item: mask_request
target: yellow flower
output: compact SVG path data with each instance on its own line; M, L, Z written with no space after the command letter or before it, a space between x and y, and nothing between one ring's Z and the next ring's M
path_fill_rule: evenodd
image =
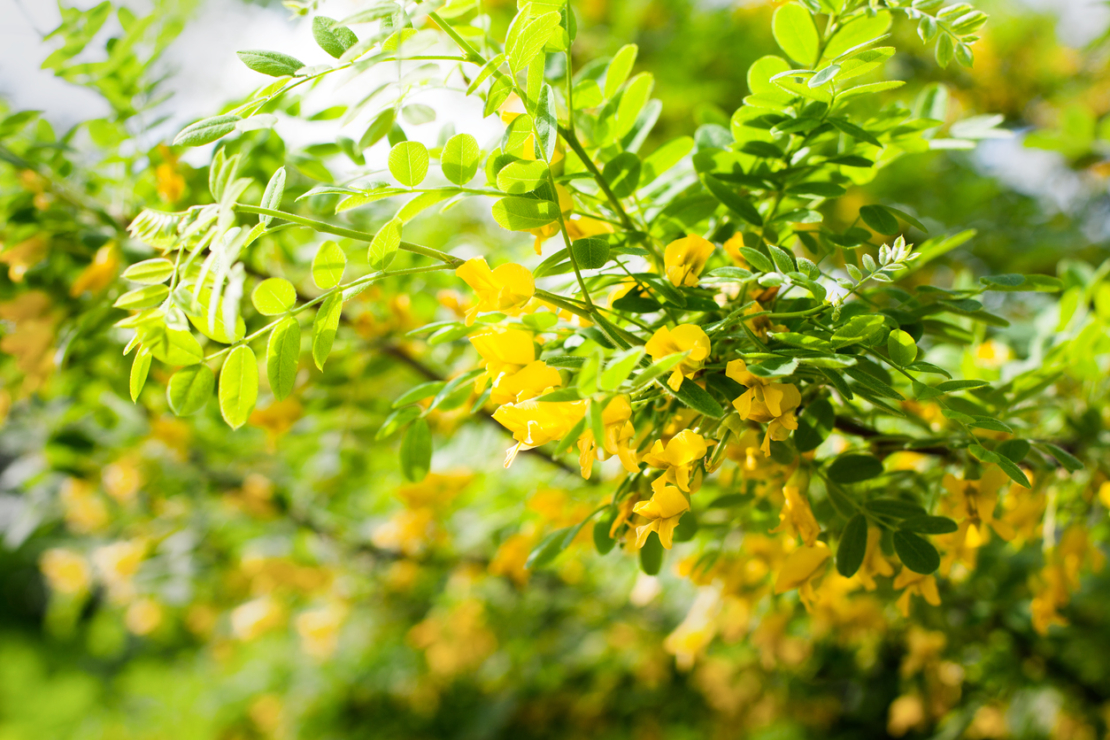
M535 537L521 533L517 533L510 536L502 542L488 568L490 574L509 577L519 586L524 586L529 579L530 571L524 567L528 557L535 544Z
M593 218L583 216L566 222L567 231L569 236L573 240L606 234L614 233L615 229L613 225Z
M922 597L932 606L939 606L941 602L936 581L934 576L914 572L903 566L902 570L894 581L893 588L898 589L905 589L896 603L904 617L909 617L911 596L915 594Z
M801 537L807 547L813 547L821 530L813 514L807 498L797 486L788 485L783 488L785 502L780 515L780 525L771 531L772 533L783 532L792 537L796 536Z
M346 607L340 604L330 604L325 606L309 610L300 614L295 621L295 626L301 641L302 650L311 657L318 660L325 660L335 653L338 643L339 631L345 621L347 613Z
M163 620L163 609L157 602L149 598L143 598L135 601L130 604L125 614L125 624L128 630L135 635L142 636L148 635L156 630L161 624Z
M656 531L664 548L671 549L673 542L673 532L683 513L691 508L687 499L678 488L671 486L658 487L649 501L637 503L632 511L649 520L648 524L637 526L636 531L637 536L636 547L642 548L651 532Z
M478 295L478 303L466 312L466 325L472 325L479 312L500 312L510 316L518 315L534 294L535 288L532 273L525 267L512 263L503 264L491 271L484 258L472 258L456 269L456 275L466 282Z
M75 478L66 478L62 484L59 496L66 522L70 529L79 533L87 533L94 532L106 526L110 518L106 505L89 482Z
M726 253L731 259L735 265L745 269L749 268L747 261L739 250L745 246L742 232L738 232L723 243L722 247Z
M774 593L779 594L798 588L800 597L807 610L811 610L816 597L813 587L813 581L823 573L825 565L832 554L823 542L818 541L812 546L801 547L791 553L782 565L775 582Z
M708 449L704 438L691 430L686 430L671 438L665 446L661 440L656 441L650 451L643 456L643 461L652 467L665 470L664 474L653 483L653 489L671 482L684 492L690 492L690 479L693 466L706 456Z
M281 607L268 596L264 596L243 604L232 611L230 617L232 632L235 637L242 641L250 641L275 628L280 625L282 617Z
M498 404L513 403L533 398L549 388L561 385L562 381L557 370L547 366L545 362L535 359L535 348L531 333L519 330L507 330L499 332L488 332L470 337L470 341L482 357L486 374L477 379L475 389L480 392L488 379L492 381L491 402Z
M970 548L976 548L989 540L988 526L1006 541L1013 539L1015 532L1008 522L994 519L994 513L998 499L998 490L1008 479L1005 473L997 466L989 466L980 480L972 481L958 479L949 473L944 476L942 483L952 497L946 504L954 519L962 525L966 524L964 544Z
M84 292L98 293L108 286L115 278L120 265L120 257L113 241L98 250L94 256L93 261L80 273L71 286L70 293L71 297L78 297Z
M111 596L117 601L125 601L131 599L133 592L132 579L139 569L146 552L145 544L137 539L128 541L119 541L97 548L92 554L92 560L100 577L107 587Z
M105 491L114 499L121 504L127 504L133 500L143 484L143 478L142 473L138 466L138 462L134 455L127 455L108 465L102 471L102 480Z
M893 566L882 554L880 543L882 534L880 529L872 527L868 529L866 550L863 561L855 576L864 586L868 591L875 590L876 586L874 576L879 575L888 577L894 574Z
M690 235L667 244L664 253L664 260L666 275L672 284L679 287L684 286L694 287L698 285L698 279L706 263L714 250L714 245L710 242L698 235Z
M672 330L664 326L657 330L645 346L646 352L656 361L671 355L689 351L689 355L676 366L668 381L668 386L675 391L679 390L684 377L691 379L701 369L711 350L711 343L705 332L698 326L690 324L682 324Z
M690 669L699 655L703 653L716 635L716 619L722 606L720 590L713 588L702 588L682 623L663 641L664 649L675 655L678 668L685 671Z
M505 466L510 466L519 451L535 448L552 441L562 439L573 429L584 416L586 409L586 401L562 402L540 402L533 399L513 404L502 405L493 415L494 419L511 432L518 444L509 450L506 457Z
M749 389L732 402L741 419L764 423L769 422L766 435L761 450L769 456L771 440L782 441L788 438L791 431L798 428L795 410L802 400L798 389L794 384L773 382L755 375L747 370L746 363L742 360L732 360L726 367L726 376Z
M71 595L85 592L90 584L90 569L84 557L73 551L65 549L51 549L43 553L40 562L40 568L47 582L53 590L63 594Z
M616 453L627 472L635 473L639 469L635 451L628 445L636 433L630 421L632 412L628 396L621 395L613 398L607 405L602 413L602 421L605 436L600 447L596 443L592 429L587 428L577 442L580 453L579 461L583 477L588 479L591 475L594 459L605 460Z

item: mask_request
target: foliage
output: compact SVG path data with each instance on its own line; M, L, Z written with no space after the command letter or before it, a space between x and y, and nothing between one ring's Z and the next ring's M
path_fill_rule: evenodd
M114 113L58 136L35 112L17 112L0 121L6 279L3 287L6 485L20 503L6 530L15 574L39 565L50 591L43 624L53 639L82 645L113 676L111 692L182 708L214 703L221 710L167 726L156 713L74 712L56 720L72 736L338 736L374 730L392 736L707 734L737 727L789 737L941 731L941 736L1095 732L1105 694L1105 621L1097 607L1110 493L1104 462L1108 296L1102 248L1091 263L965 251L982 241L959 203L933 214L922 161L961 167L960 152L1008 133L988 110L951 111L936 69L893 80L890 65L925 48L942 68L969 67L987 16L965 4L812 2L779 5L754 38L779 49L747 67L747 95L729 117L702 105L696 129L667 114L634 43L589 57L578 49L580 17L563 3L534 3L485 13L477 4L375 5L345 19L314 15L310 30L322 53L306 63L279 50L242 50L241 63L270 80L248 98L145 152L144 107L158 100L157 61L186 12L167 2L141 21L122 9L67 10L50 68L103 94ZM1104 150L1067 102L1061 126L1026 138L1084 168ZM296 119L333 134L336 119L365 132L291 150L278 134ZM442 110L470 104L501 125L490 143L452 119L429 134ZM105 700L94 685L62 668L57 701L90 708ZM103 64L72 64L111 16L120 24ZM10 664L35 677L58 658L9 639ZM378 85L351 105L328 83L333 76ZM1055 708L1051 727L1022 705L1030 685ZM207 172L181 163L186 148L216 143ZM981 187L982 179L960 169L957 187ZM502 431L513 437L501 468Z

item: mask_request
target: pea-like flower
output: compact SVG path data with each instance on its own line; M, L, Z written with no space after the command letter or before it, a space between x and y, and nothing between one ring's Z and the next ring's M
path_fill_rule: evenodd
M586 401L560 402L544 402L533 400L527 400L519 403L503 405L493 414L493 418L509 430L518 444L508 450L504 467L509 467L520 450L531 449L567 436L584 416L586 409Z
M794 589L798 589L800 598L808 611L816 599L813 583L824 571L826 563L831 555L829 548L818 540L813 546L802 547L795 550L787 557L778 574L774 588L774 594L781 594Z
M625 470L634 473L639 469L635 450L630 448L630 442L636 433L630 420L632 413L631 405L627 396L621 395L612 399L606 406L602 413L604 437L600 446L594 438L593 431L587 428L577 442L580 453L579 461L583 478L590 478L594 459L605 460L614 454L618 456Z
M946 502L948 510L960 526L960 531L954 534L964 534L964 543L971 548L976 548L989 540L989 529L993 529L1003 539L1007 541L1013 539L1015 532L1008 522L994 519L994 513L998 500L998 490L1008 481L1005 474L998 466L990 466L984 473L980 480L961 480L950 474L944 476L942 484L952 497Z
M664 474L652 484L656 490L666 484L673 484L685 493L690 491L690 480L693 466L707 455L707 444L702 436L691 430L686 430L671 438L665 445L660 439L656 441L650 451L643 456L643 461L652 467L665 470Z
M768 424L767 432L761 449L766 454L770 455L770 440L782 441L788 438L791 431L798 427L795 411L801 401L800 391L794 384L773 382L755 375L747 370L746 363L742 360L733 360L727 364L726 373L729 378L747 387L747 391L733 401L733 405L742 419Z
M673 285L680 287L685 286L693 287L698 285L699 277L714 249L714 245L699 235L690 235L667 244L664 253L664 264L667 277Z
M487 332L470 337L470 341L482 357L487 373L476 380L475 392L482 392L487 381L492 381L490 401L499 404L510 403L527 400L541 394L544 390L561 385L562 381L558 371L541 360L535 360L535 347L531 333L519 330L508 330L499 332Z
M500 312L510 316L517 316L533 296L535 291L534 280L531 272L523 266L512 263L503 264L491 270L484 258L472 258L456 269L456 275L466 282L477 294L478 303L466 312L465 321L468 326L472 325L479 312Z
M651 500L635 504L633 512L649 520L647 524L636 527L636 547L642 548L651 532L656 531L664 548L671 549L673 545L673 533L683 513L690 509L689 501L679 489L673 486L663 486L655 490Z
M893 583L894 589L905 589L896 604L905 618L909 616L912 595L918 595L925 599L930 605L939 606L941 602L936 581L934 575L919 574L904 567Z
M703 366L711 351L711 343L705 332L698 326L691 324L682 324L672 330L664 326L657 330L645 346L645 350L655 361L671 355L689 351L689 355L675 367L666 384L673 390L678 392L684 377L692 379Z
M785 500L783 508L780 514L780 524L770 532L774 533L784 532L791 536L801 537L807 547L811 547L815 544L820 533L821 529L813 514L808 500L799 487L792 485L786 485L783 489Z

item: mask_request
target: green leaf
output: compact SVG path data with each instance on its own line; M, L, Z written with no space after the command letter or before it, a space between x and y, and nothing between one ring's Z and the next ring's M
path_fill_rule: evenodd
M275 210L279 208L283 197L286 178L286 171L284 167L280 167L273 174L268 182L260 203L260 207ZM272 220L272 216L260 215L259 222L268 227Z
M147 285L153 285L164 283L174 274L174 263L164 258L155 258L142 261L128 267L121 276L129 281Z
M879 515L902 519L926 515L926 510L918 504L900 499L886 498L878 498L864 503L867 509Z
M301 331L299 323L295 317L290 316L281 321L272 331L267 348L267 377L274 396L279 400L286 398L293 390L295 384L301 345Z
M861 15L845 24L830 38L823 51L822 57L826 59L835 59L850 50L861 45L878 39L889 31L891 24L891 12L882 10L876 13Z
M867 518L858 513L850 518L844 529L837 549L836 562L837 571L844 577L849 578L854 575L862 564L866 552L868 535Z
M535 570L543 567L553 561L564 549L563 543L571 527L566 527L554 531L547 535L529 555L524 566L526 570Z
M551 37L552 33L559 24L560 16L559 12L548 12L528 19L522 11L514 20L506 39L506 56L510 67L515 73L524 70L541 51Z
M193 365L201 362L205 356L199 343L191 333L184 330L162 329L143 339L145 346L149 348L155 359L168 365L173 366Z
M256 356L248 345L240 345L232 349L225 362L220 374L218 393L221 413L226 423L234 429L241 427L247 420L257 401L259 381Z
M417 386L404 393L393 402L392 408L396 409L409 404L415 403L426 398L433 397L439 393L446 385L446 381L430 381Z
M129 384L130 396L132 401L136 402L144 386L148 376L152 358L151 352L146 347L140 347L134 358L130 373Z
M601 374L599 384L602 389L608 391L616 390L629 376L644 355L644 348L637 346L621 352L611 358L606 368Z
M402 472L405 478L413 482L418 482L424 479L430 470L432 454L432 441L430 429L425 418L417 418L407 430L401 441L400 452L400 459Z
M1010 479L1026 488L1031 488L1031 485L1024 473L1013 461L1006 457L985 449L981 445L973 444L967 448L971 455L982 462L987 462L996 464L1005 472Z
M391 173L402 184L412 187L419 185L425 178L428 170L429 160L429 154L427 149L422 143L411 141L403 141L392 148L388 160L388 166Z
M632 130L641 111L650 97L654 84L654 79L651 74L644 72L633 77L621 95L609 138L610 141L621 139Z
M401 241L402 225L400 218L394 218L380 229L373 239L368 249L368 258L371 269L378 271L386 269L396 256Z
M293 57L278 52L265 50L246 50L237 52L239 58L250 70L271 76L278 77L292 75L305 66L303 62Z
M897 365L903 367L912 363L916 358L918 349L912 337L904 331L900 330L894 330L888 335L887 344L888 352L893 362Z
M607 163L603 170L603 177L609 185L611 191L618 198L627 198L635 192L639 183L641 171L641 163L636 154L629 152L622 152Z
M289 281L282 278L269 278L258 284L252 293L251 300L258 312L266 316L272 316L284 313L292 307L296 300L296 291L294 287Z
M550 85L544 82L539 93L534 124L537 136L537 141L544 160L550 162L555 152L558 136L557 112L554 93Z
M325 362L331 350L338 327L342 311L342 298L340 293L334 293L326 299L317 313L313 323L312 342L312 352L314 361L318 369L322 370Z
M871 94L898 88L904 85L905 81L894 80L890 81L878 82L861 85L844 90L837 95L838 102L842 102L851 98L867 94Z
M899 231L899 226L897 218L881 205L868 205L860 208L859 214L863 221L876 232L887 235L897 234Z
M609 261L610 249L609 243L603 238L589 237L573 241L572 246L572 254L580 269L597 269L602 267Z
M497 186L501 191L512 194L520 195L534 191L542 185L548 184L549 167L543 160L521 160L509 163L498 172L497 179Z
M169 287L160 285L150 285L130 291L120 296L112 306L129 310L136 310L155 307L161 304L169 294Z
M203 409L211 395L215 385L215 376L212 370L205 364L195 364L177 371L171 378L167 387L167 400L172 411L178 416L186 416L191 415Z
M360 151L368 148L387 136L392 129L395 121L396 111L394 108L388 108L377 115L358 142L358 148Z
M616 540L608 535L612 526L616 511L605 517L595 523L593 529L593 540L598 553L604 555L608 554L616 545Z
M335 241L328 240L324 242L317 251L312 263L312 277L315 284L320 290L328 290L339 284L344 273L347 260L345 253Z
M798 428L795 432L794 437L795 446L799 452L808 452L815 449L831 434L835 421L835 412L832 405L827 399L821 398L809 404L798 418Z
M1004 456L1016 463L1022 462L1029 453L1031 446L1028 441L1021 439L1010 439L999 444L994 450L996 453Z
M872 134L858 126L844 119L838 118L830 118L829 121L834 127L846 134L854 138L879 147L884 145Z
M936 389L944 393L981 388L989 386L988 381L968 379L969 380L953 380L945 381L937 385Z
M723 417L725 412L718 402L705 390L688 378L684 378L678 392L671 391L670 387L663 383L661 385L667 393L672 395L686 406L708 417L718 419Z
M763 219L756 208L749 199L741 195L731 186L711 175L705 174L701 178L706 187L713 196L717 200L747 222L757 226L763 226ZM765 271L773 271L772 267Z
M1084 468L1084 463L1076 457L1057 445L1046 442L1041 442L1036 445L1045 450L1053 457L1069 472L1075 472Z
M210 143L232 132L241 119L238 115L227 114L204 119L188 126L178 133L173 142L174 146L195 147Z
M808 10L800 4L790 3L777 8L772 20L772 33L780 48L792 59L799 63L805 68L811 68L816 61L820 42L820 38L812 17Z
M907 531L922 534L934 535L954 533L959 529L955 521L947 517L923 515L919 515L907 518L901 522L901 528Z
M830 340L834 346L842 347L861 342L867 339L882 329L886 319L881 315L870 314L851 317L847 323L837 329Z
M629 44L624 46L614 55L607 68L605 75L603 93L606 100L613 98L627 79L636 60L639 47L635 44Z
M500 199L493 205L492 212L494 219L501 227L511 231L528 231L542 227L558 219L558 206L552 201L513 196Z
M649 535L644 545L639 552L641 570L648 575L656 575L660 572L664 553L664 549L660 540L656 532L652 531Z
M746 247L741 247L739 250L742 256L749 265L762 272L770 273L775 271L775 266L771 260L765 255L754 248Z
M653 181L660 175L676 165L691 152L694 146L693 137L685 136L671 140L657 149L643 161L639 181L640 185L645 186Z
M348 27L339 24L336 20L323 16L316 16L313 20L312 28L314 40L324 51L334 58L339 59L350 48L359 41L357 37Z
M480 165L481 151L475 138L468 134L459 134L449 138L442 151L440 160L441 168L446 179L459 186L464 186L473 179Z
M860 482L876 478L884 473L883 463L877 458L868 454L859 454L849 453L838 458L829 466L826 472L829 478L837 483L848 484Z
M990 290L1005 292L1022 292L1026 291L1047 292L1057 292L1062 290L1062 283L1058 279L1042 275L1030 275L1007 274L1003 275L980 277L979 282Z
M936 549L926 540L911 532L899 530L893 534L893 542L896 553L903 563L909 570L921 574L929 574L935 572L940 566L940 556Z

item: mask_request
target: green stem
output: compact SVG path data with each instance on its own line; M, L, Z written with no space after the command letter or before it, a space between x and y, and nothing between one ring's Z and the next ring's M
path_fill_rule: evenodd
M278 210L242 204L236 204L235 209L243 213L248 213L269 216L305 226L321 232L353 239L369 243L373 241L375 234L360 231L339 226ZM442 262L452 267L457 267L463 264L464 260L452 256L442 251L405 241L401 241L399 245L400 249L432 258Z
M321 303L334 294L372 282L379 279L450 269L450 265L432 265L387 272L381 272L368 275L358 278L344 285L339 285L308 301L288 311L284 315L245 337L232 345L205 357L204 362L214 360L228 353L237 346L247 344L271 331L289 316L294 316L313 306Z

